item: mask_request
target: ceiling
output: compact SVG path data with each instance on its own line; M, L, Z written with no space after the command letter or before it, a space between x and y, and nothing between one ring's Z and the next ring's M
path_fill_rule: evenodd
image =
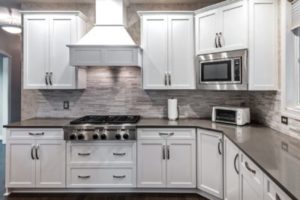
M48 3L87 3L93 3L96 1L94 0L9 0L9 3L20 3L29 2ZM203 0L125 0L129 3L147 3L151 4L156 3L162 3L166 4L171 3L197 3L205 1ZM8 0L0 0L0 7L1 5L2 4L7 4L8 2Z

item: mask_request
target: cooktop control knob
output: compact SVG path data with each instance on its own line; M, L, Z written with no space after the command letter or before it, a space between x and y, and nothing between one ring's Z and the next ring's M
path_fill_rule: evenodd
M115 138L118 140L122 139L121 138L121 133L120 135L119 133L115 135Z
M103 135L102 133L100 137L101 139L102 140L106 140L107 139L107 135L103 133Z
M70 140L76 140L76 134L74 133L72 133L69 137Z
M129 135L130 134L127 133L123 134L123 138L124 140L128 140L129 139Z
M78 136L78 140L84 140L84 135L83 134L79 134Z
M94 133L93 136L93 140L98 140L99 138L99 134L98 133Z

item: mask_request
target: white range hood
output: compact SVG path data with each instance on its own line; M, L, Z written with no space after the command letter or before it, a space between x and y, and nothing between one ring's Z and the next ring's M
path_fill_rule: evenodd
M73 66L141 66L141 50L139 46L135 44L131 37L125 28L126 22L126 11L123 0L96 0L96 25L84 36L75 44L67 45L70 49L70 64Z

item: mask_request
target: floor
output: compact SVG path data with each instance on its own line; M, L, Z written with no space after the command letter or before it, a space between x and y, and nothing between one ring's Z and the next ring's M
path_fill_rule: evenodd
M4 192L4 149L5 147L0 140L0 178L0 200L208 200L204 198L197 195L189 194L108 194L55 194L51 195L47 194L14 194L7 197L3 197L2 195Z

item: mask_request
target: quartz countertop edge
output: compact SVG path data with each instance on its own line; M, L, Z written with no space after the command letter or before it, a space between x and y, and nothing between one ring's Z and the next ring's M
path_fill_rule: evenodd
M142 118L137 124L137 128L143 129L144 128L198 128L222 133L232 142L261 169L264 173L284 191L288 196L294 200L300 200L300 190L296 187L300 185L300 177L293 177L298 174L298 171L292 171L288 169L292 168L284 165L289 165L289 163L285 161L285 154L291 154L291 156L297 157L299 165L291 169L300 170L300 140L259 124L254 124L243 126L238 126L216 123L206 119L181 119L177 121L171 121L164 119L153 118L153 119ZM74 118L34 118L10 124L3 127L12 129L17 128L62 128L67 125ZM291 177L295 178L295 184L289 184L289 180L286 180L282 175L282 174L290 173ZM294 149L294 152L284 152L282 148L283 143L288 144L290 149Z

